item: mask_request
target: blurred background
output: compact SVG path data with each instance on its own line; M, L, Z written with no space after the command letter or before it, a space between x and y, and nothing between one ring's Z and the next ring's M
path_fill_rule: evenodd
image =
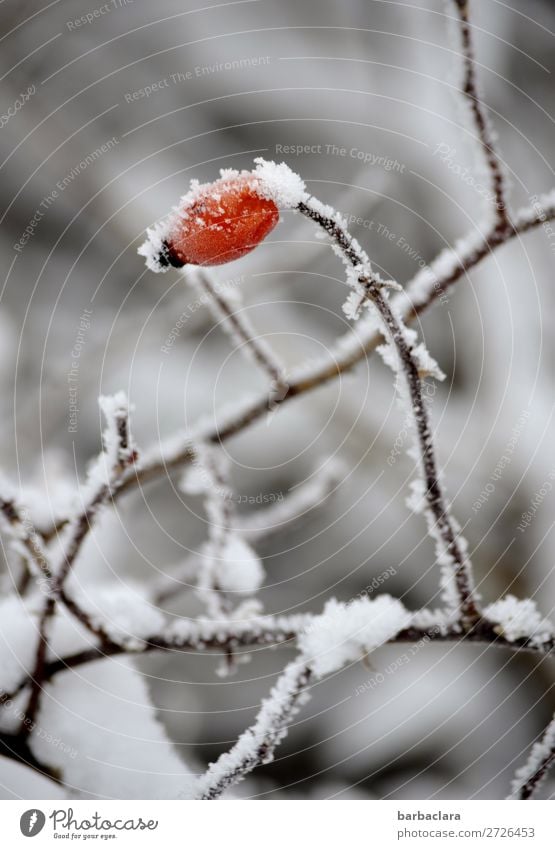
M133 427L140 446L146 447L205 416L217 421L223 405L264 389L265 382L233 347L177 270L155 276L136 254L146 227L165 215L192 179L213 180L221 167L250 168L254 156L285 161L306 180L310 191L353 219L352 230L382 272L404 284L442 249L483 224L484 201L478 186L464 177L474 165L473 145L459 101L456 44L442 0L399 3L394 0L239 0L229 3L123 0L47 3L7 0L1 6L1 143L0 462L3 472L31 494L35 515L47 522L77 485L101 441L97 396L124 388L135 405ZM535 598L546 616L553 615L555 592L552 479L555 472L553 405L554 338L553 237L540 228L488 258L422 318L419 328L447 376L430 401L446 486L469 543L482 596L492 600L507 592ZM503 798L514 769L554 711L553 662L489 648L424 645L405 666L403 646L384 649L372 656L372 670L355 664L313 688L313 699L294 724L274 763L254 775L237 792L255 798ZM268 613L318 612L330 595L346 601L387 573L380 590L400 597L410 609L439 603L432 545L404 502L413 464L403 452L390 466L386 460L404 427L387 370L376 356L339 380L292 402L225 445L234 484L246 502L263 494L284 497L333 456L347 468L330 499L290 529L258 543L266 573L262 598ZM472 4L477 59L484 99L498 135L515 210L552 186L553 3L484 0ZM288 212L266 242L248 257L214 270L214 280L239 286L247 316L289 367L320 356L349 325L342 313L342 267L307 222ZM198 768L230 746L252 718L290 652L259 651L230 678L216 677L217 658L189 654L150 657L139 662L158 716L181 754ZM119 587L156 577L198 549L207 531L201 502L168 478L125 497L91 536L78 569L83 586L102 580ZM169 618L195 612L194 597L176 593L163 604ZM27 792L8 764L0 761L0 780L7 798ZM182 315L185 321L168 354L161 349ZM121 784L122 797L136 795L132 772ZM378 671L385 675L380 687L363 688ZM535 502L533 515L523 531L518 525ZM156 778L156 760L141 766Z

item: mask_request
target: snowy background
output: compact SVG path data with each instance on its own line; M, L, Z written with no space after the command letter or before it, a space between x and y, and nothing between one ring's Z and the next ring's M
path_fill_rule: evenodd
M148 446L264 385L174 270L163 276L150 273L136 252L148 226L165 214L194 178L212 181L221 167L251 167L254 156L286 161L318 196L352 218L352 230L383 274L405 282L454 239L478 226L484 209L479 187L460 176L474 161L455 90L456 56L442 2L246 0L228 4L125 0L102 7L77 0L38 8L33 2L2 3L2 116L25 91L34 91L0 130L2 191L0 337L0 467L16 484L33 491L33 515L47 519L78 482L100 443L98 395L124 389L134 404L133 431L140 446ZM546 616L555 608L553 402L554 238L541 229L502 248L423 317L420 328L447 377L430 400L446 485L470 545L481 593L490 600L510 592L535 598ZM372 669L356 663L317 686L272 765L258 771L237 792L258 798L501 798L515 767L554 711L553 662L483 647L425 646L407 661L404 646L387 647L372 656ZM332 498L293 527L258 544L266 572L262 597L268 613L319 612L330 595L346 601L370 585L400 598L412 610L438 601L432 546L404 501L410 465L403 450L386 462L405 429L386 367L374 357L337 381L289 404L225 445L243 512L263 501L280 501L332 456L345 466ZM138 662L142 677L120 658L59 676L46 701L59 707L61 745L41 741L45 761L72 764L73 792L124 798L173 797L181 792L181 754L195 771L228 747L253 718L288 653L259 651L230 678L217 677L218 658L197 654L153 655ZM518 208L553 183L550 165L554 9L550 2L475 2L477 65ZM288 366L322 354L349 325L342 313L341 267L301 217L289 214L258 251L215 272L216 281L240 287L250 320ZM75 571L82 591L104 587L103 611L116 610L129 592L140 605L141 586L197 550L207 532L201 501L177 489L178 475L130 494L103 517ZM33 786L23 768L1 759L0 786L5 797L56 795L55 785ZM194 596L175 593L162 607L171 618L196 612ZM2 554L5 592L17 567L6 546ZM0 640L10 642L10 610L3 607ZM20 251L14 248L34 217L33 233ZM167 338L184 314L181 330L167 349ZM380 686L366 686L380 671L385 676ZM78 164L100 148L87 168Z

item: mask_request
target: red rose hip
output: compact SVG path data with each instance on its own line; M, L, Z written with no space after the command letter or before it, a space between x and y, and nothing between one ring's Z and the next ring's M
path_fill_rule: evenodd
M158 261L160 265L179 267L188 264L207 266L223 264L239 258L251 251L265 238L279 221L279 211L275 202L258 194L256 180L248 176L239 175L229 178L225 177L210 184L195 187L185 198L185 204L179 208L162 243L162 249Z

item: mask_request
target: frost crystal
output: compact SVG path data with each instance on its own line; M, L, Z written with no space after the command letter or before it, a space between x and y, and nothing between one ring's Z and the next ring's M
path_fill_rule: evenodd
M495 630L511 642L520 639L530 639L532 643L540 644L550 639L554 634L553 625L543 618L538 610L535 602L531 599L520 600L512 595L508 595L501 599L491 604L484 609L484 616L490 621L497 624Z
M112 583L96 586L90 589L77 588L77 580L70 580L71 596L89 616L94 624L101 627L116 643L124 642L131 647L142 639L161 630L164 625L164 616L145 599L145 587L127 581L125 585L117 586Z
M308 663L316 676L321 677L339 669L345 664L359 659L394 637L410 624L411 616L400 601L388 595L383 595L373 600L362 598L345 605L332 598L327 602L323 612L299 638L299 646Z
M247 180L255 186L260 197L272 201L281 209L295 208L302 201L309 197L303 180L285 164L256 158L254 171L227 169L220 170L220 179L214 183L200 183L196 180L191 181L189 191L181 197L179 202L164 219L147 229L147 239L138 249L138 253L145 258L147 267L154 272L164 272L170 269L169 264L160 262L160 258L166 254L165 244L180 223L187 220L189 216L187 210L192 208L201 199L209 196L218 202L226 183L234 183L239 180ZM200 219L199 226L204 223Z
M342 309L344 313L349 320L357 320L360 315L360 310L362 305L362 301L360 293L354 291L349 293L346 300L342 306Z
M304 182L299 175L290 169L288 165L282 162L278 164L272 161L266 161L261 156L254 160L256 167L253 173L259 182L259 192L264 197L275 202L277 206L283 209L294 208L309 198Z

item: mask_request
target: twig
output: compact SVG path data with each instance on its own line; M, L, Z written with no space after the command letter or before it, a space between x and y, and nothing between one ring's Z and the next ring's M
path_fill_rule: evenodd
M192 489L185 478L183 488L187 491L198 492L200 478L200 490L204 495L205 506L208 522L208 541L204 547L202 555L202 564L198 578L199 593L206 603L208 614L213 618L226 618L231 608L230 600L222 590L217 577L218 563L223 559L225 548L231 536L235 510L235 506L231 498L232 494L227 477L226 457L216 455L217 448L198 442L192 445L194 473L194 481Z
M37 533L24 519L27 511L17 507L14 500L0 500L0 510L24 546L38 570L38 577L47 595L39 620L39 637L34 668L31 678L31 690L20 729L20 734L25 737L31 732L38 707L45 674L46 656L48 645L48 628L55 611L57 601L61 600L88 630L104 641L108 640L108 634L96 625L88 615L65 590L65 583L86 536L100 509L110 497L112 486L117 483L126 467L137 458L130 439L127 401L121 393L111 398L101 398L101 406L107 419L107 428L104 434L104 449L91 472L85 489L88 493L82 510L69 524L67 531L67 542L64 547L60 567L54 569Z
M264 617L246 622L236 621L224 623L209 620L193 621L183 620L163 634L155 634L130 642L108 639L105 643L49 661L45 665L45 681L63 671L105 658L129 654L138 655L160 652L183 652L226 651L243 648L248 649L275 648L292 644L305 631L313 626L315 616L308 614L286 617ZM526 637L510 640L500 634L494 623L482 618L470 632L463 634L455 627L438 628L434 625L423 627L412 625L399 632L388 644L418 643L423 640L444 643L469 643L492 646L514 652L525 652L543 656L550 655L555 652L555 639L551 637L541 640ZM10 693L0 693L0 706L15 698L32 680L30 675L22 678L18 687Z
M504 233L511 225L507 210L505 180L502 166L494 145L492 133L479 91L479 87L476 77L474 50L471 27L469 20L469 10L470 0L452 0L458 13L463 61L463 74L462 93L468 102L473 122L476 128L480 145L484 156L491 179L493 202L495 214L494 232Z
M158 577L149 584L149 597L153 599L156 604L162 604L168 601L174 597L176 593L180 593L186 589L191 589L196 586L200 565L200 558L195 555L191 555L177 565L173 567L168 568L166 572Z
M197 268L192 281L208 295L208 304L212 309L216 318L222 322L222 327L228 334L234 343L239 344L247 353L250 359L260 366L277 388L285 389L285 373L283 367L272 350L262 338L258 337L248 318L234 307L234 303L225 295L225 289L214 283L205 269Z
M220 797L227 788L237 783L247 774L257 767L272 761L276 747L286 735L289 723L309 697L307 689L312 680L312 673L310 667L298 662L293 662L286 667L267 699L263 703L254 724L243 733L229 752L222 754L218 760L210 765L206 773L199 779L196 790L197 799L212 800Z
M515 798L521 800L527 800L531 798L543 782L549 770L555 762L555 715L545 730L541 740L533 745L528 759L525 765L518 770L512 783L512 790L510 798Z
M406 381L410 399L410 404L418 438L419 455L425 484L424 495L433 521L429 522L429 529L439 546L439 557L447 560L452 568L457 591L461 622L464 630L469 630L479 618L480 614L474 594L471 567L450 514L440 483L428 412L423 399L422 382L418 364L401 319L397 317L383 293L384 283L372 272L366 255L358 249L357 244L345 228L339 216L332 217L324 213L320 203L312 199L299 204L298 208L301 213L322 227L339 248L356 273L361 295L374 305L383 323L385 337L390 339L397 352L401 369Z

